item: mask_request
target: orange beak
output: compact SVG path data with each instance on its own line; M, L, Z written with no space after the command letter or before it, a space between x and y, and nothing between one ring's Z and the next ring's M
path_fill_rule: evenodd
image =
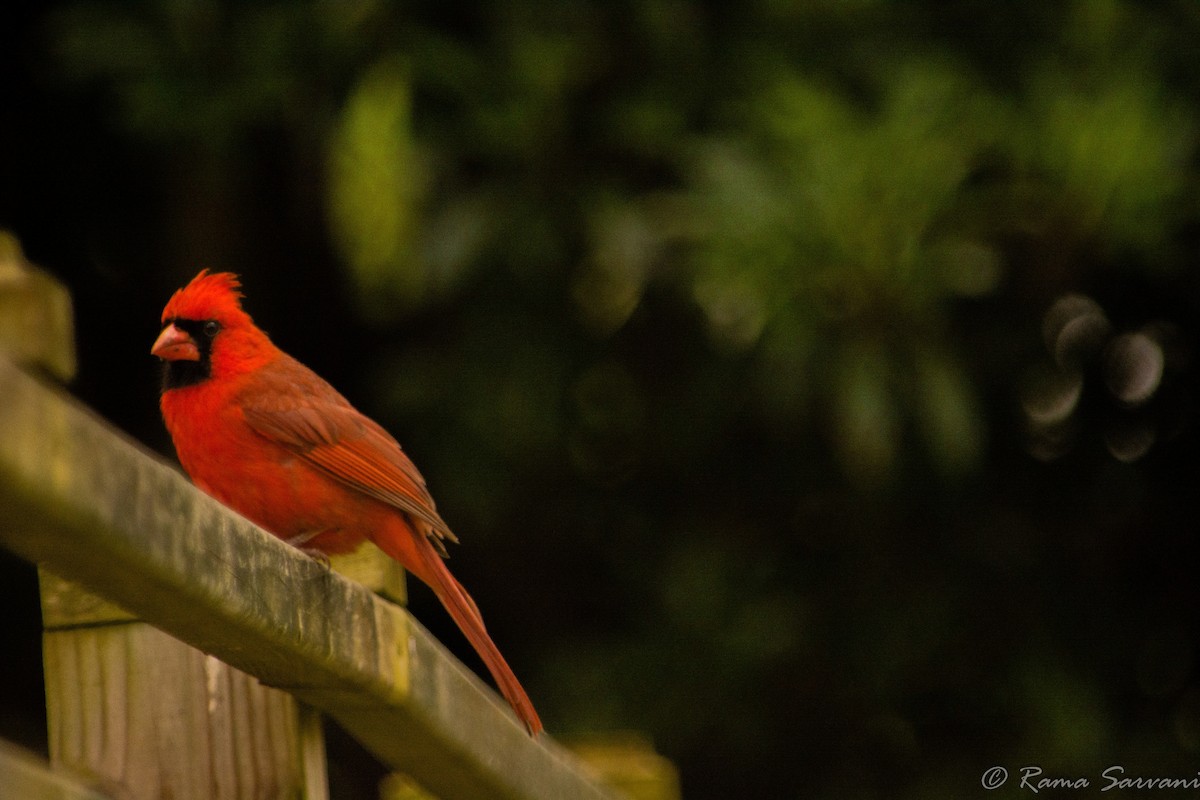
M151 354L165 361L175 361L179 360L198 361L200 357L199 349L195 342L190 335L173 324L169 324L164 328L151 349Z

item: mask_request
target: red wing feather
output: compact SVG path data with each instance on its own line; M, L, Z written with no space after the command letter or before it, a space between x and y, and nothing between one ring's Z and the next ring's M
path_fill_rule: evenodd
M438 514L423 478L397 442L381 427L352 407L344 398L308 369L291 359L284 370L300 374L278 376L286 379L287 390L278 392L256 392L253 397L243 398L242 407L246 423L257 433L282 445L348 487L381 501L428 525L438 539L458 540ZM297 391L301 386L310 390L302 393Z

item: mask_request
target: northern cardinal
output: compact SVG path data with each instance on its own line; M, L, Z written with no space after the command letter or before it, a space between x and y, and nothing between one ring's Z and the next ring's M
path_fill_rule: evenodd
M164 363L161 411L183 468L201 489L291 544L323 554L346 553L368 539L430 586L487 666L502 693L532 736L543 727L529 698L487 632L476 604L444 565L445 541L458 541L437 511L423 478L392 435L358 411L324 379L277 347L241 307L240 283L234 274L203 271L171 297L162 314L163 328L150 352Z

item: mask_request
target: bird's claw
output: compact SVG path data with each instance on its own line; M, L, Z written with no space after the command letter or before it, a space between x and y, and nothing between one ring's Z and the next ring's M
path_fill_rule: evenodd
M298 549L320 564L327 570L331 569L331 563L328 554L316 548L304 546L325 531L318 530L300 533L300 534L285 540L286 543Z
M298 548L312 559L317 562L327 571L331 571L331 564L330 557L322 551L310 548Z

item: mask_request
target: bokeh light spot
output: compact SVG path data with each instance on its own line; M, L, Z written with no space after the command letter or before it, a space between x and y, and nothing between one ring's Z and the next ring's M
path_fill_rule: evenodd
M1077 294L1069 294L1059 299L1046 313L1043 323L1043 334L1047 350L1059 365L1065 367L1077 367L1091 355L1099 351L1111 330L1111 326L1103 310L1097 302L1089 297Z
M1076 407L1082 394L1083 384L1082 376L1076 372L1065 372L1043 367L1034 370L1027 380L1022 396L1022 407L1031 423L1038 427L1047 427L1059 424L1068 418Z
M1121 402L1131 405L1138 405L1147 401L1159 387L1163 375L1165 360L1161 346L1149 336L1143 333L1128 333L1115 337L1107 349L1105 356L1105 377L1111 391Z

